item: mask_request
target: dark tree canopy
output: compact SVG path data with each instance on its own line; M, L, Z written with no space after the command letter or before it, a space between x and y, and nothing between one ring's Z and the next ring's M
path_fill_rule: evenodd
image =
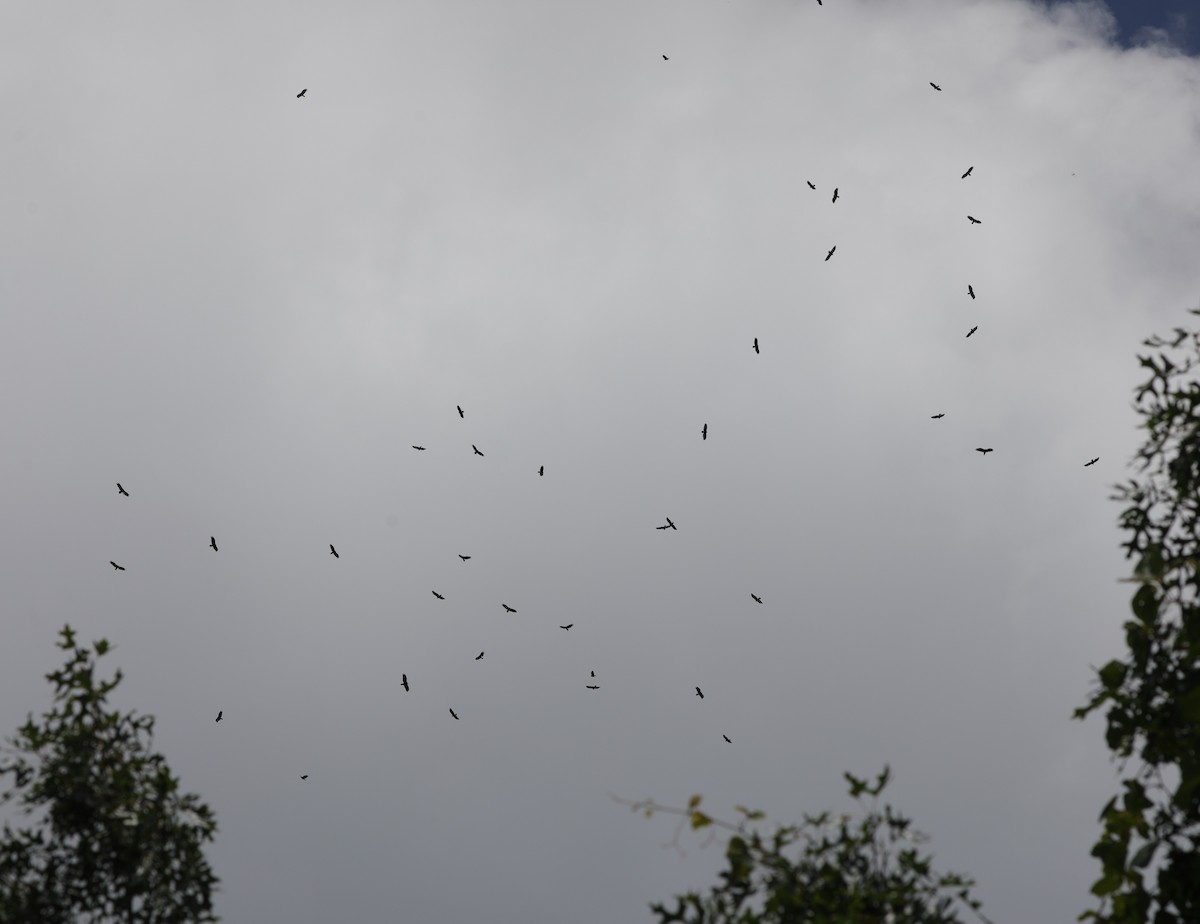
M16 803L29 826L14 828L6 821L0 839L0 920L10 924L189 924L214 921L212 896L217 880L203 854L203 844L213 839L217 824L211 810L194 794L182 793L163 756L150 751L154 717L107 710L107 697L123 679L119 669L110 681L96 677L96 662L111 649L104 639L89 648L77 644L74 632L66 625L57 646L69 656L64 667L45 676L54 686L54 707L37 721L31 713L0 756L0 777L10 780L0 804Z

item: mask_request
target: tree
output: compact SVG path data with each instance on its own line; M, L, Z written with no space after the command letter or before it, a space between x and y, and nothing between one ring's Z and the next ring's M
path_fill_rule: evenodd
M75 643L75 633L65 625L58 647L69 654L64 667L45 676L54 686L54 708L36 721L32 714L4 749L7 755L0 760L0 778L11 777L11 784L0 797L0 806L16 800L33 826L13 829L6 820L0 840L0 920L14 924L102 924L189 924L214 921L211 897L217 881L203 855L202 844L212 840L217 826L211 810L193 794L182 794L163 757L149 750L155 718L107 710L107 697L123 679L119 669L110 681L96 678L97 661L111 650L106 640L96 641L91 649Z
M1105 740L1124 770L1135 753L1142 765L1121 783L1125 793L1110 799L1099 816L1104 828L1091 852L1102 864L1102 875L1092 887L1101 907L1079 915L1106 924L1171 924L1200 921L1200 705L1200 572L1200 387L1194 371L1200 363L1200 332L1176 328L1171 341L1155 336L1143 342L1157 354L1137 357L1150 376L1135 392L1134 407L1149 435L1135 458L1139 477L1119 486L1112 499L1127 503L1120 519L1127 558L1137 558L1130 581L1138 585L1132 597L1132 619L1124 623L1127 657L1113 660L1097 670L1098 688L1073 717L1081 719L1107 703ZM1147 886L1146 871L1156 865L1155 883Z
M742 820L736 824L719 821L700 811L701 796L693 796L685 809L666 808L651 801L625 803L649 817L658 810L682 816L677 837L686 822L695 830L715 826L732 831L725 854L729 866L719 874L722 883L703 896L693 891L676 898L673 910L660 903L650 906L662 924L958 924L957 906L969 907L981 921L989 922L979 911L980 903L969 894L975 881L957 874L936 874L932 870L930 855L922 856L916 847L929 838L910 829L910 821L885 804L882 814L874 806L852 827L850 816L805 816L803 825L780 826L768 837L751 826L764 818L763 813L736 806ZM862 807L864 794L876 799L888 782L889 771L886 766L873 785L846 772L850 794ZM803 841L803 851L797 859L788 858L787 849Z

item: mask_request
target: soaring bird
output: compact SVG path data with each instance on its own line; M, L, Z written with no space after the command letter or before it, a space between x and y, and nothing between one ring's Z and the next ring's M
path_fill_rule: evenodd
M334 546L330 543L331 555L336 558L340 558L340 557Z
M476 660L480 660L484 657L484 653L482 650L479 655L474 659Z
M696 692L696 696L697 696L703 700L704 696L702 692L698 686L696 688L695 686Z
M308 774L304 774L299 777L303 780L307 780L309 776Z
M472 556L468 555L463 555L459 554L458 557L465 562L465 561L469 560Z
M810 182L812 181L806 181L807 185L812 189L814 190L816 189L815 185Z
M967 171L960 177L964 179L971 175L973 170L973 165L967 169Z
M210 537L210 546L214 551L218 551L218 547L215 541L215 537Z
M666 521L667 521L665 525L655 528L660 530L671 529L677 529L677 528L671 519L667 516Z
M444 600L444 596L440 594L436 591L432 591L433 595L438 599L440 600Z
M758 343L758 337L754 337L753 348L756 354L760 353L759 343Z
M455 720L459 720L459 717L452 708L449 709L450 713L453 717Z
M402 674L402 686L406 692L410 689L406 674Z
M940 91L942 90L942 88L936 84L931 81L930 84L935 90Z
M124 489L120 483L116 483L119 493L124 496L129 496L128 492Z
M219 710L218 714L215 720L215 722L219 723L222 720L223 716L223 711Z
M472 447L473 449L475 454L480 456L482 457L485 455L473 444L472 443Z
M970 222L974 224L979 224L982 222L981 221L969 215L967 216Z
M502 603L502 607L508 612L513 613L518 612L513 608L507 605Z
M460 418L465 418L465 416L463 410L460 406L456 405L456 408L460 416Z
M564 630L568 630L573 627L573 623L566 625L560 625L560 628Z
M971 329L966 336L968 338L978 329L978 325L977 325L972 328Z
M596 685L586 685L586 688L590 690L598 690L600 686Z
M838 198L838 188L835 188L833 196L831 202L835 204Z
M126 570L125 567L121 566L114 562L110 560L110 564L112 565L115 570L122 571Z
M828 252L825 261L828 261L836 250L836 244Z
M669 517L666 517L667 524L672 530L677 530L677 528L673 522Z
M730 738L728 736L723 734L722 736L727 743L732 743Z
M971 298L975 300L975 294L972 285L968 284L968 293Z
M421 451L425 451L426 447L422 446L414 445L411 447L415 450Z
M1085 463L1084 467L1088 467L1096 463L1099 459L1099 457L1097 457L1086 463Z
M763 604L762 598L758 596L752 593L751 592L751 596L754 601L760 604Z
M702 440L706 440L707 436L707 423L705 423L702 428Z
M662 57L664 61L665 61L669 60L668 55L667 57L664 53L662 56Z
M935 415L931 415L931 419L940 419L944 417L945 416L944 411L943 413L939 413Z
M543 466L539 466L539 468L538 472L539 476L544 476L544 464Z
M302 98L306 95L307 91L307 88L305 88L297 94L297 98Z
M987 455L985 454L995 451L991 448L986 448L976 447L976 451L982 454Z

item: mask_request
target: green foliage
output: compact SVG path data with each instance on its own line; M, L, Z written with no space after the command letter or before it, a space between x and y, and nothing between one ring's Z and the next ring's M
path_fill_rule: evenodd
M1142 762L1137 772L1122 781L1125 792L1109 801L1099 816L1104 828L1091 852L1102 864L1102 874L1091 889L1101 900L1099 908L1079 915L1103 924L1180 924L1200 921L1200 626L1200 387L1195 371L1200 364L1200 333L1177 328L1171 341L1155 336L1144 342L1158 353L1138 359L1151 375L1136 391L1134 406L1148 435L1136 458L1139 477L1119 486L1113 499L1127 504L1119 520L1126 534L1125 555L1136 560L1130 581L1139 585L1130 603L1133 619L1124 623L1128 657L1111 661L1098 670L1098 688L1074 716L1081 719L1106 704L1106 742L1123 764L1135 754ZM1147 885L1145 870L1157 861L1155 883ZM1172 787L1164 781L1164 770L1179 781Z
M693 796L686 809L670 809L651 802L631 803L631 807L651 815L657 810L680 815L695 828L715 825L733 832L725 851L728 867L718 875L722 882L704 895L692 892L676 897L673 910L657 903L650 906L661 924L958 924L957 906L969 907L979 919L987 923L970 891L975 881L956 874L937 874L932 871L932 855L921 855L917 847L928 838L910 829L910 821L885 805L881 813L873 805L855 826L849 816L805 816L803 825L779 827L767 835L752 827L752 823L763 820L763 813L736 806L742 820L735 824L715 820L699 811L701 796ZM863 807L863 795L876 799L886 785L890 772L886 766L873 784L846 773L850 794ZM787 854L794 845L803 845L800 855L793 860Z
M10 924L102 924L189 924L213 921L211 897L217 881L203 855L202 845L213 838L217 824L209 808L194 794L182 794L163 757L149 751L154 718L106 710L107 697L122 680L119 669L111 680L96 679L96 661L111 649L105 640L95 642L91 650L76 644L73 630L64 626L58 646L69 654L65 667L45 676L54 686L54 708L36 721L32 714L9 742L0 765L0 778L11 777L11 785L0 797L0 806L15 801L33 826L14 829L6 821L0 841L0 920Z

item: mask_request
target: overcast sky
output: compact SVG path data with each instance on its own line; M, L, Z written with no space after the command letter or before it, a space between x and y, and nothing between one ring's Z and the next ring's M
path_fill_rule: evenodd
M605 924L651 920L647 903L714 882L722 846L667 848L674 821L636 817L607 794L681 804L694 792L721 818L745 803L783 824L825 809L852 810L841 774L894 769L887 799L931 835L938 868L969 873L996 924L1068 922L1089 905L1097 813L1116 788L1100 720L1069 720L1091 689L1091 668L1118 654L1130 594L1110 492L1140 440L1130 403L1141 339L1184 322L1200 300L1200 65L1178 3L1118 25L1104 6L1000 0L714 0L293 2L8 4L0 8L0 403L4 415L0 734L48 707L60 625L115 643L120 705L158 716L156 748L217 813L218 912L229 922L387 921Z

